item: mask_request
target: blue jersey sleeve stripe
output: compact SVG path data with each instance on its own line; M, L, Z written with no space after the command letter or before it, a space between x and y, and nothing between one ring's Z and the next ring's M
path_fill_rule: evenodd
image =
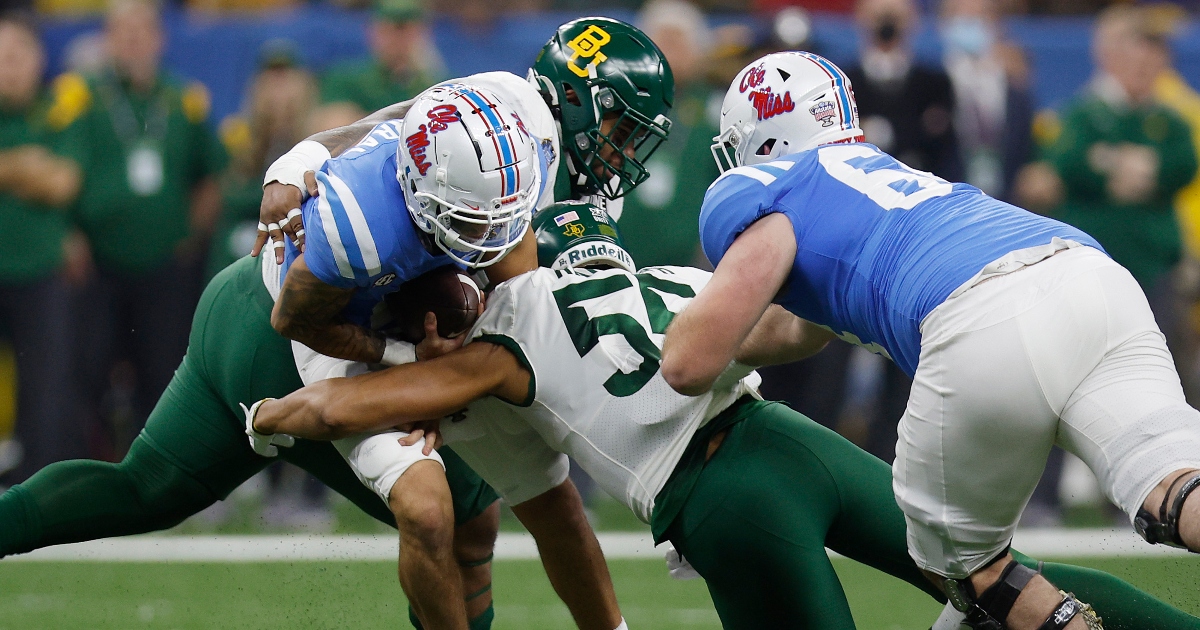
M371 233L364 214L353 193L343 181L335 175L328 173L328 181L336 193L354 234L356 245L368 276L375 276L381 272L381 264L378 249Z
M345 213L344 205L337 192L330 184L327 173L319 173L317 178L325 184L325 194L332 219L336 225L338 234L342 237L339 243L341 249L345 254L350 273L349 278L353 279L356 283L363 279L365 266L356 241L353 237L353 229Z
M764 185L768 185L774 182L778 177L762 169L751 166L743 166L725 171L708 189L712 190L716 187L717 183L728 178L736 176L744 176L758 181Z
M348 256L341 239L335 218L332 211L329 201L331 193L323 173L317 171L318 193L317 207L325 237L330 246L336 266L340 275L348 279L354 279L354 274L349 262Z

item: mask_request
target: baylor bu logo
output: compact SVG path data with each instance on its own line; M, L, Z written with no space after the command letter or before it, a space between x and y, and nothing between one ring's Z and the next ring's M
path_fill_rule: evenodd
M410 135L405 140L410 156L421 176L425 176L431 165L426 158L426 149L430 144L428 136L448 128L449 124L460 120L459 113L455 105L444 104L434 107L427 112L429 123L420 125L416 133Z
M567 64L569 69L579 77L585 78L589 76L587 68L589 64L585 62L584 67L580 67L575 63L577 59L593 59L592 66L598 65L606 60L607 56L599 50L611 40L611 36L599 26L591 25L567 44L574 52Z

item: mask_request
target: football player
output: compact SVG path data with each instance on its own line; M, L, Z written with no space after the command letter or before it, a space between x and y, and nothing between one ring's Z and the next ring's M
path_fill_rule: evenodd
M248 257L216 276L197 309L188 353L144 430L120 465L83 460L53 464L0 497L0 557L44 546L156 530L172 526L220 499L279 455L309 471L376 518L401 529L400 576L418 619L433 628L487 628L491 624L490 561L498 520L495 493L450 452L422 454L418 446L395 458L394 440L351 440L331 446L247 431L236 402L259 394L283 395L325 367L322 359L309 349L289 342L271 329L272 286L278 291L278 275L264 277L261 261ZM534 140L512 120L512 109L486 90L446 87L433 90L416 103L411 128L423 128L427 145L397 143L403 124L386 122L359 149L331 162L316 176L325 193L307 205L311 224L320 228L307 257L314 268L345 272L347 285L364 269L364 260L387 266L388 281L370 283L382 289L458 259L474 264L490 263L520 241L540 192L545 167ZM552 580L581 627L603 630L624 627L602 559L572 485L562 480L547 492L524 498L538 515L531 519L525 505L513 507L543 543ZM369 290L336 304L351 327L373 302ZM473 143L485 139L497 147L495 154L477 154ZM414 199L412 217L405 209L401 181ZM397 180L397 160L413 168ZM460 158L453 169L445 168L451 155ZM404 346L411 359L419 348ZM558 516L545 517L543 504Z
M562 24L538 55L525 81L503 72L481 73L448 82L490 89L518 109L528 130L545 142L551 165L546 182L555 200L584 199L602 207L619 220L623 196L650 176L645 163L670 132L669 112L674 98L674 78L664 55L644 33L627 23L606 18L588 17ZM305 172L317 170L328 159L357 144L380 122L403 118L412 101L404 101L377 112L352 125L316 134L277 160L266 172L258 238L252 252L256 256L270 237L277 261L282 262L285 234L303 251L307 232L299 208L304 199L319 192L311 178L306 181Z
M864 141L849 80L836 65L810 53L790 52L764 56L740 72L725 97L714 153L724 172L707 193L699 222L703 246L716 271L713 279L667 332L662 372L675 390L694 396L712 387L772 302L836 335L888 357L915 379L902 419L893 474L896 499L906 517L910 555L976 628L1073 629L1090 625L1079 602L1012 559L1007 550L1019 517L1041 475L1049 449L1055 443L1082 458L1096 474L1108 498L1125 511L1146 540L1200 551L1200 413L1187 405L1169 352L1139 286L1087 233L990 198L975 188L916 171Z
M474 269L506 264L537 263L533 239L511 253L516 262L501 261L525 234L529 216L510 209L547 205L559 196L600 195L614 200L649 177L643 163L667 135L674 80L660 50L639 30L618 21L590 17L563 25L546 46L529 81L504 72L485 73L441 84L411 102L384 110L361 124L323 137L344 140L353 137L358 143L333 159L324 145L308 140L281 159L267 172L263 208L271 207L273 182L291 182L288 207L311 187L314 194L302 209L294 208L287 214L298 234L296 242L274 241L276 257L264 257L264 276L276 301L271 324L290 339L304 383L362 372L375 362L390 365L415 360L413 346L371 332L371 310L404 281L449 261ZM424 492L430 502L437 498L421 475L408 475L410 468L438 455L400 446L395 430L341 440L336 445L362 480L389 503ZM454 585L409 579L400 576L407 589L423 588L432 594L446 592ZM536 179L508 170L523 160L538 165ZM453 141L456 126L477 130L461 144ZM449 505L449 492L441 487L442 505ZM439 562L447 570L452 559L444 553ZM373 123L381 115L404 120ZM402 548L401 558L420 555ZM572 158L559 160L561 150ZM278 234L271 224L262 229Z
M709 282L709 273L687 267L654 267L634 273L633 262L621 245L617 229L600 208L587 204L555 204L538 216L539 259L547 267L519 275L496 286L465 347L433 359L351 378L326 380L282 398L254 403L246 419L261 434L286 433L326 440L405 422L453 417L425 435L415 430L406 442L443 437L506 498L517 501L548 489L566 476L566 454L576 460L598 483L651 525L656 542L670 540L706 580L724 626L731 628L854 628L853 619L825 547L892 574L940 598L907 553L904 519L891 493L888 465L783 405L758 399L750 365L774 362L824 346L827 334L776 306L769 310L712 388L691 397L674 392L659 371L660 349L667 326ZM1199 621L1106 574L1063 565L1043 565L1019 555L1021 560L1098 601L1112 628L1199 628Z

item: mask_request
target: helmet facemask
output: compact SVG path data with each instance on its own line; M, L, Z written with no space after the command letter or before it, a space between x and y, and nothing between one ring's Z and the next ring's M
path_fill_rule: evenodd
M448 256L471 268L483 268L498 262L521 240L528 228L532 209L536 204L536 198L527 199L532 196L521 192L516 200L503 205L497 199L488 204L480 204L480 208L456 205L431 193L415 192L413 196L421 203L432 203L435 219L429 223L436 243ZM533 185L534 190L540 189L540 180Z
M605 197L612 199L621 197L646 180L650 175L645 164L669 135L670 121L663 113L652 119L625 105L619 94L612 90L606 88L597 90L593 99L597 105L599 124L576 135L575 142L582 171Z

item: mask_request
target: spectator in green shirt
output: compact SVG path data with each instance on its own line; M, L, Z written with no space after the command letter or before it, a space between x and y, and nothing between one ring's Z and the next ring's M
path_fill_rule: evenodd
M127 361L134 367L133 403L120 410L122 419L113 438L117 454L130 442L169 381L186 348L190 321L198 296L208 238L220 210L220 192L215 175L223 169L226 159L223 149L208 124L209 96L202 84L184 82L160 68L163 34L157 7L146 0L116 0L106 17L105 32L111 65L94 76L65 75L56 80L56 107L61 108L84 143L83 169L86 176L76 215L93 249L96 272L81 313L90 341L85 347L85 395L102 419L112 414L100 411L115 360Z
M71 367L73 344L69 291L64 276L64 249L70 225L66 209L80 189L81 170L71 158L78 153L67 134L61 134L43 93L44 49L31 23L15 16L1 16L0 21L0 324L8 333L16 354L18 378L16 439L24 453L22 464L3 481L16 483L51 462L87 455L85 434L72 412Z
M320 89L322 103L329 109L339 110L340 116L328 118L336 122L352 122L372 112L413 97L428 87L445 78L440 59L433 42L423 8L419 0L377 0L373 18L367 29L367 37L371 54L370 58L336 65L330 68L322 78Z
M1152 49L1153 34L1140 8L1119 7L1106 11L1097 22L1093 48L1099 72L1093 81L1063 114L1061 134L1048 153L1048 161L1061 179L1065 197L1055 216L1093 235L1115 260L1131 272L1145 290L1170 346L1180 320L1168 275L1181 257L1180 235L1174 212L1174 197L1197 173L1197 161L1189 127L1181 118L1155 100Z

